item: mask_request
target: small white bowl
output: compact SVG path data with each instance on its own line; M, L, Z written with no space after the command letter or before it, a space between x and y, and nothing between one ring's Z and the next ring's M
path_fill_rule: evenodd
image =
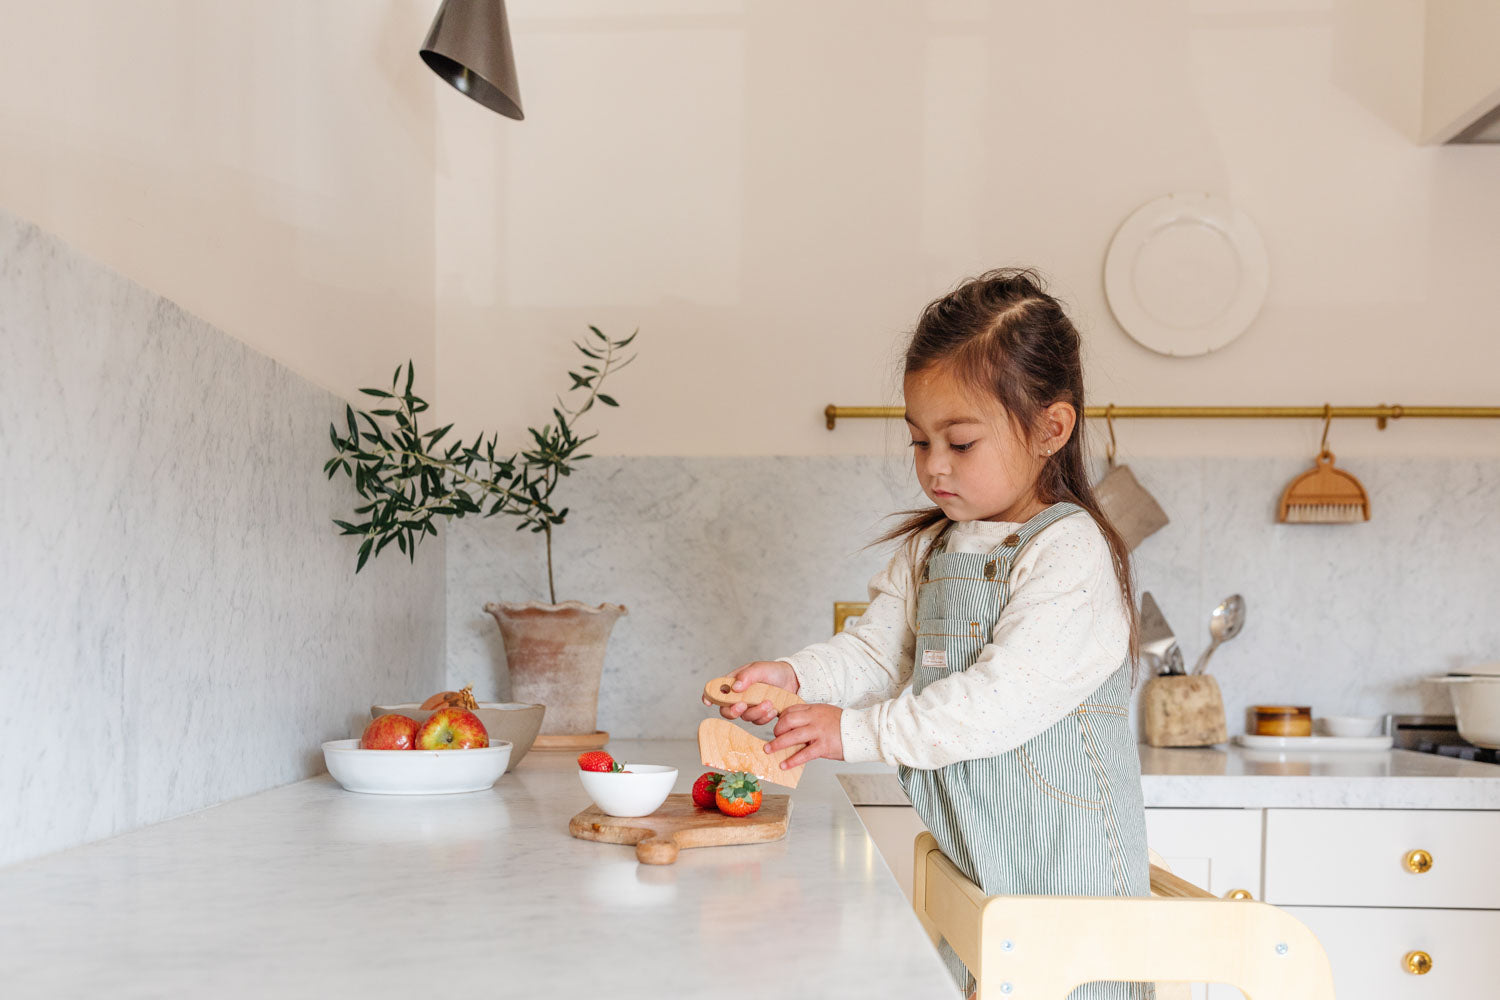
M359 739L325 741L322 746L329 774L348 791L381 794L444 794L487 790L505 773L511 753L511 743L493 740L488 748L433 750L372 750L359 748Z
M1325 716L1320 719L1324 733L1334 737L1367 737L1379 735L1382 719L1377 717L1343 716Z
M662 765L626 764L626 772L603 772L579 770L579 775L585 790L595 805L607 815L618 817L639 817L651 814L665 802L676 780L678 772L676 768Z

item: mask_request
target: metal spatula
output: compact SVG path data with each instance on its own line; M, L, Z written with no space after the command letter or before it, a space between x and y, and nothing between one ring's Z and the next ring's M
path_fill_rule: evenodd
M1142 654L1149 664L1159 664L1161 673L1185 673L1181 652L1171 629L1150 592L1143 592L1141 603L1140 632L1140 646Z

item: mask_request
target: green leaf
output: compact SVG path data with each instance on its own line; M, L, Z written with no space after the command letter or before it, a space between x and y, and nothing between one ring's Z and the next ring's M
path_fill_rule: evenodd
M369 557L374 538L367 538L365 542L360 546L356 570L356 574L362 569Z
M615 343L614 346L617 348L623 348L628 346L635 339L639 332L639 327L632 334L622 340Z
M597 397L600 402L612 407L617 407L619 404L615 399L608 395L601 393Z
M407 365L407 374L404 395L410 396L414 377L414 366L410 359Z
M597 326L590 325L589 328L598 338L608 343L608 339Z
M362 393L381 398L394 398L392 394L383 390L372 388L363 388L359 390Z

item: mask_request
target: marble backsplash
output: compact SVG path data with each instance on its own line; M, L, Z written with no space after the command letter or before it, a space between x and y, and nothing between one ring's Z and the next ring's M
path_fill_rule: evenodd
M323 769L319 742L357 733L372 698L394 698L432 689L443 678L443 548L425 545L414 566L391 558L353 574L355 547L330 525L357 502L347 480L327 482L320 469L328 451L327 425L343 413L343 402L161 298L89 260L35 227L0 213L0 552L0 865L92 840L318 773Z
M1372 521L1357 525L1295 526L1274 524L1275 504L1284 485L1310 462L1300 457L1283 459L1131 459L1133 473L1161 502L1172 522L1135 550L1138 587L1152 592L1178 635L1189 666L1208 642L1208 614L1221 598L1239 592L1249 605L1245 631L1215 653L1211 670L1222 685L1231 732L1242 731L1245 705L1285 701L1312 705L1316 714L1450 713L1444 691L1419 679L1467 663L1500 659L1500 616L1494 607L1500 582L1500 460L1364 459L1352 469L1372 495ZM705 680L751 659L779 657L829 634L834 601L865 599L867 581L887 557L888 547L864 548L880 532L884 515L911 505L917 496L905 455L898 458L597 458L585 463L567 484L563 502L575 512L554 536L559 598L625 603L631 612L615 626L601 684L598 725L616 737L690 737L706 712L696 696ZM546 599L546 560L541 540L500 519L453 522L447 536L449 684L472 682L485 696L507 695L504 650L485 601Z

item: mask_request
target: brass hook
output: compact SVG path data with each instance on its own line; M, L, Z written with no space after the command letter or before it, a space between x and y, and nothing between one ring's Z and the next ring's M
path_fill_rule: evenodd
M1116 441L1113 421L1114 405L1111 403L1106 406L1105 414L1109 437L1106 455L1109 467L1113 468L1115 464L1116 446Z
M1324 423L1319 458L1332 458L1327 448L1327 439L1332 417L1331 412L1331 405L1325 402L1324 409Z

